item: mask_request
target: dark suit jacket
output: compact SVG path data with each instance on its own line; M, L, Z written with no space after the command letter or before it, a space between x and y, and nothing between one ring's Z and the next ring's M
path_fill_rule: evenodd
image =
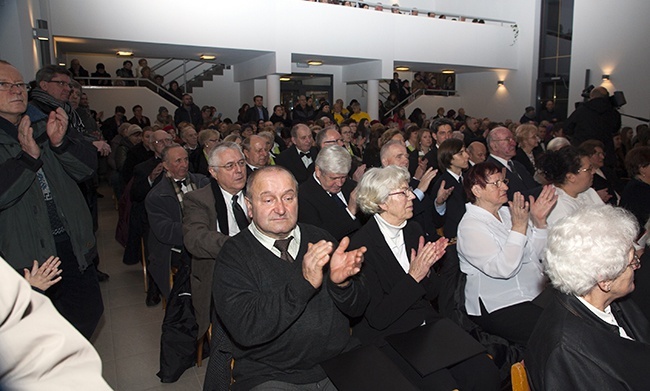
M144 202L145 199L149 191L159 182L163 175L161 174L154 180L152 185L149 186L148 177L156 166L161 163L161 159L154 156L149 159L135 166L133 173L133 184L131 190L131 198L132 202Z
M519 192L527 199L530 194L537 198L542 188L540 184L536 182L523 165L517 161L513 160L516 172L515 173L506 168L506 177L509 181L508 186L508 199L512 201L514 193ZM497 165L501 169L506 167L490 155L486 161L489 161Z
M319 227L327 231L339 241L344 237L350 235L359 229L361 226L359 219L352 219L346 209L342 208L316 181L313 176L299 186L299 210L298 221ZM346 201L350 199L350 193L354 190L356 183L351 180L347 180L343 186L342 191Z
M185 194L183 200L183 242L185 247L192 256L191 279L192 301L198 328L198 336L203 335L209 326L210 320L210 310L212 283L215 261L223 245L229 237L228 232L228 221L226 205L222 194L215 180L210 177L210 185ZM217 231L219 226L221 232Z
M427 168L438 169L437 152L437 146L434 144L429 152L425 154L423 158L427 160ZM409 153L409 171L412 177L414 175L419 163L419 151L415 150Z
M298 151L295 144L278 155L275 161L276 164L284 167L290 171L298 182L300 184L306 181L314 171L314 166L313 162L307 169L304 165L298 153ZM319 150L313 146L310 150L312 159L314 163Z
M606 189L608 193L611 197L607 203L616 206L618 201L616 194L617 190L620 193L621 190L616 188L616 182L617 184L616 175L614 170L605 166L600 169L606 177L605 179L596 173L594 173L593 178L592 188L597 191L604 189Z
M190 166L190 171L194 173L198 173L206 176L210 176L209 169L208 171L209 165L201 146L199 146L189 154Z
M535 167L528 157L526 153L521 148L517 147L516 151L516 155L511 159L522 164L530 175L533 176L535 175Z
M442 226L442 222L435 210L433 203L434 202L433 198L429 196L425 192L423 199L419 200L416 195L413 201L413 216L410 220L418 223L420 227L424 230L426 241L435 241L440 237L437 233L437 227ZM415 179L411 179L409 186L414 189L418 187L420 182Z
M259 113L256 106L251 106L247 111L244 118L245 118L245 122L253 122L257 123L260 120L268 121L269 120L269 116L268 111L266 107L262 107L262 117L259 116Z
M443 225L444 237L451 238L457 237L458 225L465 212L465 205L467 201L466 195L462 185L446 170L444 171L430 188L428 194L434 202L443 180L445 181L445 190L451 187L455 187L453 191L446 201L446 210L444 216L440 216ZM435 203L434 206L434 213L439 216L435 209Z
M650 327L647 320L633 303L625 300L615 301L611 304L611 310L618 323L634 340L628 340L619 336L618 328L603 321L586 308L576 297L555 291L553 301L543 312L529 341L527 354L525 360L530 382L535 390L566 390L570 389L591 390L643 390L648 388L648 364L650 360Z
M145 203L150 228L149 235L149 271L164 297L168 297L170 292L170 285L169 280L173 247L184 252L183 245L182 218L182 210L175 191L169 179L164 177L155 185L147 195ZM189 173L189 179L199 188L208 184L209 180L202 175Z
M370 300L363 317L353 328L353 335L359 338L363 344L373 344L384 345L387 336L411 330L421 325L424 320L429 324L436 322L442 317L434 310L429 301L435 296L437 289L433 281L426 276L419 284L402 269L385 240L374 217L371 217L367 223L352 237L349 249L355 249L365 245L368 249L364 256L364 262L361 273L369 290ZM417 223L408 222L403 231L407 253L410 259L411 248L417 250L419 237L425 235Z

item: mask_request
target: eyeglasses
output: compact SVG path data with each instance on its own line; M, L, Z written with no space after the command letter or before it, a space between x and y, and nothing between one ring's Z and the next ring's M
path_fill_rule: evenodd
M0 82L0 91L10 91L13 87L17 87L19 90L24 91L28 91L30 88L29 84L25 83L16 83L4 82Z
M494 139L493 141L503 141L512 142L516 140L512 137L506 137L508 138L500 139Z
M407 189L390 193L389 192L388 196L399 195L401 195L405 197L408 197L409 194L413 194L413 189L412 187L408 187Z
M155 140L154 142L155 144L159 144L164 143L166 145L171 145L173 143L173 139L169 138L170 139Z
M323 141L323 144L337 144L345 142L342 140L344 139L335 139L333 140Z
M637 270L641 267L641 263L640 259L636 253L635 253L633 257L633 260L629 263L628 267L631 267L633 271Z
M242 168L246 165L246 163L245 159L242 159L235 162L230 162L224 165L212 165L209 167L218 168L222 168L226 170L227 171L231 171L233 170L235 166Z
M578 170L578 174L582 172L593 172L594 168L594 167L590 165L590 166L586 168L582 168Z
M68 82L64 81L56 80L53 80L49 81L46 82L50 83L54 83L58 85L58 86L62 88L68 86L66 87L72 88L72 84Z
M506 178L502 180L501 179L493 182L486 182L486 185L493 185L497 187L497 188L501 188L503 184L507 185L509 183L509 179Z

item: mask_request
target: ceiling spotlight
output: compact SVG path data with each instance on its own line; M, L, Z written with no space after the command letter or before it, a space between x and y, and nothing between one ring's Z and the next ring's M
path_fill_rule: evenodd
M286 82L291 80L292 79L288 76L283 76L278 79L282 82Z
M445 74L454 74L455 72L454 70L446 69L447 70L442 70L442 73Z
M117 51L116 55L121 56L128 57L133 56L133 52L131 51Z
M608 74L603 74L602 76L602 80L605 81L609 81L610 79L610 75Z
M323 65L323 61L317 60L311 60L307 61L307 64L311 66L319 66Z
M395 71L408 71L411 69L407 66L397 66L396 68L395 66Z
M208 60L213 60L217 57L215 55L211 55L203 54L199 57L203 60L210 61Z
M504 86L504 80L498 80L497 83L498 86Z

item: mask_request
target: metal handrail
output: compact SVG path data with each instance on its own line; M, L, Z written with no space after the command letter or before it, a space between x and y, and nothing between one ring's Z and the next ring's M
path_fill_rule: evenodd
M428 95L451 96L455 96L458 90L445 90L423 89L419 89L413 92L403 100L397 104L390 110L385 113L384 117L386 118L394 114L394 112L407 104L412 102L420 96L424 95Z
M87 81L95 80L102 81L109 80L114 84L111 86L84 85L83 88L89 88L100 87L104 88L109 87L145 87L159 94L172 103L180 106L181 100L169 92L166 88L155 83L149 79L143 78L133 78L111 77L84 77L74 79L78 81L80 80ZM136 85L114 85L120 83L129 82L134 82Z

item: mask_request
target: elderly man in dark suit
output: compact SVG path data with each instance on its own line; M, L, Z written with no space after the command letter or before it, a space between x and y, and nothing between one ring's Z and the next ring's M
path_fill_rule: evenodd
M150 228L149 233L149 271L164 298L168 298L170 291L170 267L185 261L189 262L189 255L183 245L182 218L182 200L185 193L209 184L209 180L202 175L189 173L189 161L187 151L181 146L176 143L164 148L161 156L164 173L158 182L146 196L145 205Z
M350 235L360 228L361 224L356 216L357 212L355 191L356 182L347 178L351 165L351 156L344 147L337 145L331 145L323 148L319 153L315 163L315 173L299 187L299 213L298 218L299 222L314 225L326 230L339 241L344 237Z
M264 137L256 135L252 135L243 140L241 145L246 161L246 173L248 177L252 172L269 164L270 156L267 146L267 141Z
M232 142L225 142L213 149L208 159L210 166L210 185L186 194L183 200L183 241L186 248L192 256L192 301L198 326L198 336L204 335L209 325L212 282L215 260L226 240L244 230L249 225L243 190L246 183L246 162L239 146Z
M522 164L511 159L516 155L516 141L511 131L504 127L495 127L488 135L487 139L488 149L490 154L487 160L495 163L498 167L506 170L506 179L509 181L508 186L508 199L512 200L514 193L519 192L525 196L533 195L536 199L542 188L540 184L536 182L530 174Z
M314 167L313 163L318 153L317 148L313 146L313 137L311 131L307 125L301 124L296 124L291 130L291 135L293 146L282 152L276 159L276 164L287 168L293 175L299 184L305 182L314 171Z

